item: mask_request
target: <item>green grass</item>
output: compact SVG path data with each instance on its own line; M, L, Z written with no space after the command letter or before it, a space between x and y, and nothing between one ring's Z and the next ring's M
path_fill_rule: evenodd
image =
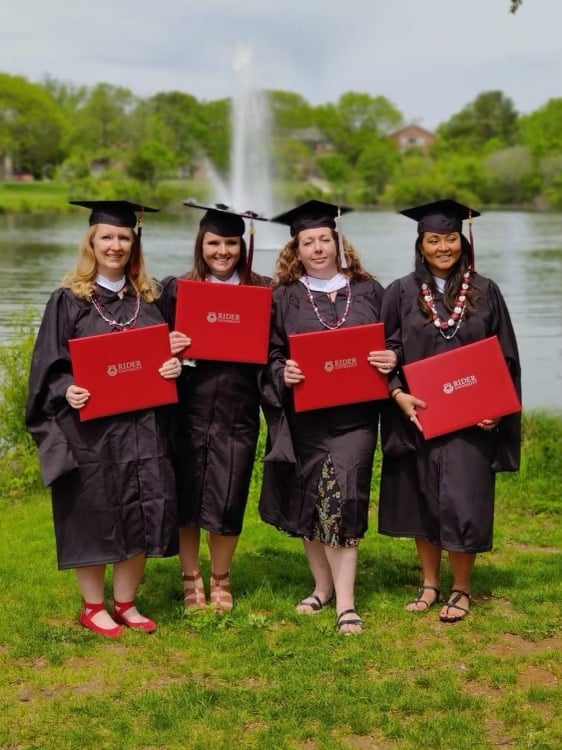
M259 521L256 510L260 468L257 464L244 530L232 569L235 611L223 617L207 612L186 616L182 609L178 559L149 560L138 605L158 622L159 630L152 636L127 631L117 642L105 640L76 625L79 598L72 571L57 572L48 493L42 492L0 501L0 578L3 583L0 628L0 746L1 750L104 748L152 750L259 748L311 750L418 750L422 748L484 750L501 747L534 750L558 750L562 745L562 551L560 443L562 420L556 416L528 415L525 421L524 468L520 474L499 476L495 549L479 557L473 578L474 605L468 619L454 625L440 624L436 608L423 615L406 614L402 604L415 593L419 572L412 542L378 536L374 500L369 532L361 546L356 600L367 627L360 637L337 635L333 607L309 618L295 614L295 603L310 591L310 580L301 545ZM209 567L206 556L202 571L208 579Z

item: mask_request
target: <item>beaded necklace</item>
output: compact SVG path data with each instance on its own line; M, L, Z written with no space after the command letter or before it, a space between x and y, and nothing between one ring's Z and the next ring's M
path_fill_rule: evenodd
M422 283L421 288L422 294L425 301L429 306L432 316L434 326L439 329L440 333L444 339L449 340L453 338L457 333L464 317L466 302L466 294L469 288L470 272L466 271L463 275L463 279L457 300L450 317L448 320L441 320L435 306L433 296L429 287L426 283Z
M319 321L325 328L332 330L340 328L346 322L351 306L351 292L349 280L346 278L346 293L347 295L345 308L342 317L336 320L335 324L330 323L322 317L313 297L309 284L308 276L304 275L304 281L308 298Z
M121 330L134 326L138 317L140 309L140 295L137 291L136 298L136 306L134 314L130 319L123 323L117 322L116 320L112 320L105 315L101 303L94 292L91 293L91 301L100 316L109 326L118 328Z

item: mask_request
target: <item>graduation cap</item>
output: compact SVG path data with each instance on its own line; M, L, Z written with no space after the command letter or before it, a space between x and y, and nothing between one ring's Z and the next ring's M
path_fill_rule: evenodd
M139 255L141 243L143 216L144 212L158 212L158 209L133 203L123 200L96 200L92 201L69 201L70 204L90 209L89 225L104 224L119 227L137 228L138 242L138 247L134 252L131 258L131 273L134 278L138 275L140 267Z
M200 228L222 237L243 237L246 227L244 219L249 220L249 229L250 239L248 245L248 255L246 265L245 281L248 282L250 278L254 249L254 220L267 221L269 219L251 211L239 211L225 204L219 203L209 205L200 203L193 199L188 199L183 202L185 206L204 210L205 212L199 223Z
M425 232L433 232L443 234L453 232L462 232L462 221L469 220L469 237L471 249L471 268L474 269L474 244L472 230L472 218L479 217L481 213L452 199L444 199L406 209L399 212L401 214L416 221L418 234Z
M101 223L113 226L135 228L138 222L139 228L142 226L142 217L145 212L158 212L158 209L133 203L123 200L95 200L93 201L69 201L70 204L80 206L91 209L89 221L90 226ZM136 212L140 214L138 218Z
M289 225L291 236L295 237L301 230L325 227L337 230L338 234L338 243L341 268L347 268L347 262L345 258L343 235L341 224L341 216L353 210L351 207L332 204L327 202L313 199L301 204L286 212L271 218L273 222Z
M462 232L462 221L480 216L478 211L450 199L445 199L413 207L400 211L401 214L418 222L418 233L429 231L440 233L457 232Z

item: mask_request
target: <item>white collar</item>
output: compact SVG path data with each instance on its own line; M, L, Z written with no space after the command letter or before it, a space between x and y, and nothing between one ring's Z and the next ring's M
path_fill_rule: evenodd
M444 279L440 277L433 276L433 278L435 282L437 290L442 294L444 292L446 284L446 279Z
M207 274L206 279L211 282L215 283L238 284L240 283L240 279L237 270L234 270L233 274L226 280L220 279L216 277L211 274Z
M345 275L339 272L329 279L322 279L306 275L299 278L299 281L304 285L309 287L312 291L323 292L328 294L338 290L346 286L348 279Z
M120 280L114 281L110 280L98 273L96 277L96 283L100 286L116 293L120 291L124 287L126 283L126 278L124 274Z

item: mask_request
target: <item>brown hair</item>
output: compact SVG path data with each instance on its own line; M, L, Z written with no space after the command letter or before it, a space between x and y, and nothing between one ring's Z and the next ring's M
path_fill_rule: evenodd
M98 272L96 259L93 247L93 242L98 225L89 226L79 245L77 262L73 269L65 274L61 282L62 288L69 288L78 298L89 299L95 288L95 280ZM161 291L156 281L149 276L146 270L139 236L135 230L131 229L133 240L131 255L125 267L124 272L128 282L145 301L152 302L160 296Z
M191 268L185 275L185 277L194 280L204 280L209 273L209 269L203 257L203 243L205 235L209 230L200 227L195 240L193 254L193 263ZM242 283L245 275L247 262L247 246L244 237L233 235L240 239L240 256L235 268L239 275ZM252 272L249 284L254 285L262 283L258 275Z

